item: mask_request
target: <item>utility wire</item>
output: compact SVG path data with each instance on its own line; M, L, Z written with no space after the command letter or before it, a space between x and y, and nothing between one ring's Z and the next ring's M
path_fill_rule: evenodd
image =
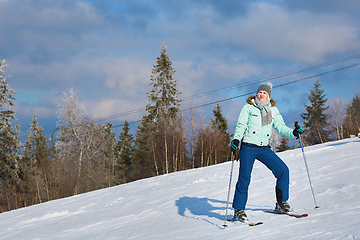
M199 94L198 94L184 98L182 101L185 101L202 97L209 95L213 93L218 92L230 90L246 86L257 83L287 76L307 71L317 69L323 67L328 66L339 63L360 58L360 54L355 54L357 55L354 55L329 61L324 63L313 65L296 71L292 71L275 75L273 76L262 78L248 82L235 85L218 89Z
M313 65L296 71L292 71L268 77L257 79L252 81L223 88L218 89L195 95L181 99L179 100L183 102L202 97L207 96L214 93L243 87L257 83L287 76L319 68L355 59L360 58L360 54L354 55L329 61L324 63ZM132 110L96 119L91 122L99 122L111 119L138 113L145 111L144 107L138 109ZM355 64L333 70L319 74L297 80L275 86L274 88L283 86L302 81L312 78L320 76L333 72L342 70L356 66L360 64L360 63ZM217 103L226 101L245 96L255 92L248 93L212 102L197 106L182 110L182 111L186 111L197 108L203 107ZM56 130L54 131L47 131L43 132L44 135L52 133L53 134ZM121 124L112 127L115 128L123 126L125 124ZM131 124L135 123L140 122L140 120L131 122ZM88 122L84 124L89 124Z
M282 84L274 86L272 87L275 88L282 87L288 85L302 81L317 77L328 74L334 72L343 70L349 68L354 67L360 65L360 63L356 63L356 64L351 65L333 70L325 72L311 76L296 80L292 81ZM183 110L184 111L185 111L197 108L204 107L209 105L213 105L213 104L230 100L256 93L256 91L253 91L248 93L239 95L234 97L227 98L225 99L219 100L201 105L200 105Z
M360 58L360 54L356 54L356 55L349 56L333 60L319 64L313 65L299 70L287 72L268 77L257 79L249 82L238 84L231 86L218 89L202 93L186 97L179 100L182 102L188 101L194 99L199 98L210 95L214 93L219 92L226 91L250 85L261 82L288 76L324 67ZM145 111L145 108L140 108L138 109L132 110L112 115L110 115L106 117L102 117L94 120L95 122L99 122L111 119L125 116Z
M356 63L351 65L336 69L318 74L307 77L281 84L273 86L273 88L277 88L286 86L292 84L296 83L310 79L317 77L318 77L331 73L343 70L354 67L360 65L360 63ZM232 97L219 100L212 102L181 110L182 111L188 111L194 109L203 107L227 101L246 96L248 96L251 94L256 94L256 91L252 91L247 93ZM118 125L112 126L112 129L124 126L124 124L120 124ZM129 125L134 123L138 123L142 120L138 120L136 121L128 122ZM88 134L91 132L86 132L81 134L78 136ZM100 131L102 130L100 130L95 130L97 131L93 131L90 133Z
M360 63L356 63L351 65L333 70L325 72L311 76L303 78L285 83L274 86L273 87L273 88L277 88L285 86L299 82L314 78L318 77L331 73L343 70L360 65ZM223 99L208 103L185 109L181 110L184 112L185 111L190 111L190 110L199 108L211 105L216 104L220 102L223 102L246 96L248 96L251 94L255 94L256 92L257 91L253 91L248 93L232 97ZM120 124L113 127L113 128L118 127L124 126L124 124ZM130 122L132 123L136 123L141 121L139 120L138 121Z

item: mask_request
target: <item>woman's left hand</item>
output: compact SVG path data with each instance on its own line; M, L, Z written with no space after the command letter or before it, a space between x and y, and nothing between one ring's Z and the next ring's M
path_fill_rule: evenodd
M294 136L297 138L299 138L299 135L303 133L303 129L302 131L301 126L297 125L296 125L295 129L293 131Z

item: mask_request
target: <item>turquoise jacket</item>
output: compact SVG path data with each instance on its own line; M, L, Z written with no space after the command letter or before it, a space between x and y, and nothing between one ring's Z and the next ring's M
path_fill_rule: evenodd
M281 134L289 138L296 138L293 134L293 129L286 126L281 115L278 110L275 106L275 101L271 99L270 102L271 104L270 109L272 113L272 123L266 126L262 126L261 110L254 102L255 97L250 96L247 100L248 104L244 106L239 115L234 135L234 139L238 139L240 141L257 145L258 146L267 146L271 137L273 127Z

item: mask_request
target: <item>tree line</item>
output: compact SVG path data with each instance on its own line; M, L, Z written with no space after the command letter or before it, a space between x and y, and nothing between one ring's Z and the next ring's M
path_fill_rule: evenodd
M306 112L301 114L304 121L302 127L304 131L302 138L304 145L313 145L323 143L330 141L340 140L346 138L360 136L360 91L358 91L352 99L350 103L346 103L343 99L333 99L331 103L327 103L328 100L318 79L310 90L310 94L308 98L310 105L304 104ZM279 142L277 149L279 151L284 151L292 148L289 144L288 139L282 137Z
M18 136L21 127L11 124L15 118L15 113L12 109L15 101L15 92L9 85L4 76L4 71L7 66L4 60L0 62L1 90L0 155L0 211L3 212L44 202L121 184L140 179L188 169L207 166L227 161L230 156L228 146L230 135L227 122L223 115L220 104L215 105L213 112L214 116L207 125L200 113L193 110L183 113L180 109L181 102L177 97L181 94L177 89L177 80L173 79L174 71L165 45L163 45L152 71L150 81L151 90L148 94L149 103L146 107L146 113L141 120L135 135L131 134L128 121L125 122L118 138L112 131L113 127L110 121L103 125L92 120L86 112L85 106L79 102L76 92L72 87L64 94L58 106L59 120L57 124L57 129L49 139L44 136L44 130L34 114L26 141L21 143Z
M7 66L5 60L0 60L0 211L3 212L40 203L146 178L174 172L217 164L230 160L229 144L231 136L227 120L223 115L221 105L217 103L213 109L213 117L206 121L197 109L191 105L188 111L181 111L177 81L172 77L176 72L173 66L164 43L153 67L150 79L151 90L147 93L149 103L146 107L146 113L141 119L135 134L130 134L130 125L126 120L118 137L112 132L113 126L110 122L102 125L92 120L86 112L85 106L79 102L75 91L72 87L66 92L58 105L59 119L56 130L50 138L44 137L44 131L35 114L29 128L27 140L22 144L19 138L20 127L12 123L15 118L14 106L16 93L8 84L4 72ZM306 111L302 116L304 120L304 142L309 145L347 137L360 132L360 99L358 93L349 105L339 100L330 106L326 106L326 99L320 85L317 81L309 96L310 106L305 105ZM276 152L290 148L288 142L281 140L270 142Z

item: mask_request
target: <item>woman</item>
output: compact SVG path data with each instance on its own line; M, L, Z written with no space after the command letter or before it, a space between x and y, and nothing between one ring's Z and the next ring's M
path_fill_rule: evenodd
M244 106L240 113L236 127L234 137L231 143L231 150L233 154L241 141L240 154L240 163L239 176L235 191L233 203L234 213L234 220L246 221L247 217L244 211L248 196L248 187L250 183L252 169L255 159L257 159L270 169L277 180L275 189L276 197L276 205L275 210L283 212L291 212L290 207L287 201L289 197L289 170L285 163L270 149L269 144L273 126L281 134L289 138L298 137L302 132L301 128L292 129L286 126L281 115L275 105L276 102L270 98L272 91L272 84L270 82L262 84L258 87L256 96L251 96L247 98L247 105Z

